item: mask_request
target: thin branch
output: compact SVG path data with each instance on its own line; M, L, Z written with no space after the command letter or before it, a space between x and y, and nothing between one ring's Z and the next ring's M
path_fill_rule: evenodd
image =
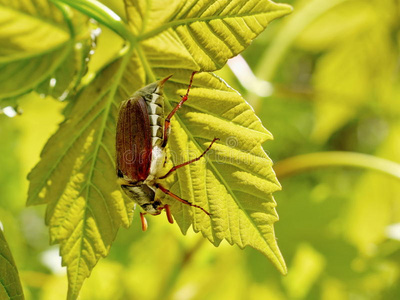
M375 170L394 177L400 180L400 164L389 160L371 155L352 152L330 151L332 152L320 152L307 154L296 156L280 161L274 165L274 169L278 178L280 179L310 170L328 167L338 166L349 167L354 167Z

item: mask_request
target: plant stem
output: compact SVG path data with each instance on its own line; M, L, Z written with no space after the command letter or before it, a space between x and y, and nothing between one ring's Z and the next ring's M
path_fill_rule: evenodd
M159 292L158 299L170 299L172 295L171 294L174 290L175 286L184 270L190 263L193 257L199 250L206 240L203 236L200 236L194 246L186 251L182 256L182 259L178 261L173 269L170 273L168 278L165 281Z
M66 4L91 17L100 23L106 26L115 32L132 45L136 43L136 39L134 35L130 32L126 25L119 16L106 6L99 2L95 0L49 0L55 4L59 3Z
M277 162L274 169L278 178L280 179L294 175L308 170L317 169L325 167L340 166L356 167L378 171L394 177L400 180L400 164L394 162L386 159L370 155L352 152L332 151L330 152L320 152L296 156Z

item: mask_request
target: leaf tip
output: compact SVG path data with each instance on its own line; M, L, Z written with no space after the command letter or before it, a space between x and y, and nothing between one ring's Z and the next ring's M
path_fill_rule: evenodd
M286 276L288 272L286 264L284 260L282 258L281 264L280 264L278 269L280 273L284 276Z
M286 264L284 259L279 249L278 248L278 252L275 252L273 258L269 257L271 261L272 261L274 266L283 276L287 275L288 272Z
M279 6L279 10L282 14L282 16L285 15L291 14L293 11L294 10L292 6L288 4L282 3L278 3L277 5Z

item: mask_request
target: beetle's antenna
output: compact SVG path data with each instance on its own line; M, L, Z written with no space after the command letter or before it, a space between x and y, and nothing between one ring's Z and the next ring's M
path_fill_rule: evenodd
M163 179L167 177L173 172L180 168L197 161L201 159L211 148L214 143L215 142L219 140L219 138L214 138L210 145L208 147L200 156L196 158L183 163L175 166L170 169L166 174L158 178L159 179Z
M167 143L168 139L170 123L170 121L173 116L176 112L183 104L188 98L189 92L192 86L193 80L194 75L198 72L194 71L191 75L190 80L190 82L186 93L182 98L181 100L169 114L165 120L164 127L164 138L163 142L162 147L165 147Z
M182 203L183 203L190 206L195 207L200 209L208 215L210 216L211 214L207 211L201 207L181 198L178 196L172 193L172 192L165 188L161 185L157 183L156 182L155 187L160 189L160 190L166 194Z

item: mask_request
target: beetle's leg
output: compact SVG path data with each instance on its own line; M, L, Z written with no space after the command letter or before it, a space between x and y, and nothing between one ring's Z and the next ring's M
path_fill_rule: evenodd
M186 94L183 96L181 100L169 114L165 120L164 127L164 138L163 142L162 147L165 147L167 143L169 134L170 121L173 116L176 112L183 104L188 98L188 95L192 85L194 75L196 74L196 71L191 74L190 81Z
M142 226L142 231L146 231L148 227L147 221L144 215L146 214L142 212L140 212L140 218Z
M163 179L167 177L173 172L180 168L197 161L201 159L211 148L215 141L216 142L220 138L214 138L210 145L208 147L200 156L196 158L183 163L175 166L170 169L166 174L160 177L159 178L159 179Z
M190 206L195 207L200 209L208 215L212 215L210 213L201 207L181 198L178 196L174 194L170 191L161 185L157 183L156 182L155 187L160 189L160 190L166 194L182 203L183 203Z
M167 218L169 222L169 223L173 224L174 222L171 212L170 207L168 204L165 204L163 208L164 210L165 208Z

